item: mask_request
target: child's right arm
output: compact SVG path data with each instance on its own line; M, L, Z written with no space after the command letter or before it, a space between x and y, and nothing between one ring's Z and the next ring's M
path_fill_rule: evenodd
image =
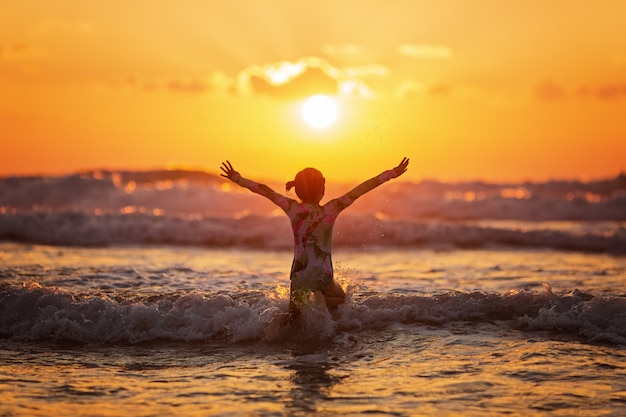
M287 211L289 204L292 200L276 192L266 185L244 178L235 170L230 162L227 161L222 163L221 169L224 173L220 176L227 178L233 182L255 193L267 198L285 211Z

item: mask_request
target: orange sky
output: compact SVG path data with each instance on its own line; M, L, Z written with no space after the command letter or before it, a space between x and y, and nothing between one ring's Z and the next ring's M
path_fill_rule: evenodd
M623 26L626 3L621 0L594 2L570 0L539 1L457 0L429 1L224 1L38 1L22 0L0 4L0 175L69 173L94 168L150 169L176 165L217 171L220 162L228 158L246 177L291 179L297 170L309 165L320 168L330 180L362 180L398 163L404 155L412 159L406 179L436 178L446 180L541 180L549 178L595 178L613 176L626 169L626 36ZM337 96L341 107L338 123L322 131L307 127L297 111L303 99L318 92Z

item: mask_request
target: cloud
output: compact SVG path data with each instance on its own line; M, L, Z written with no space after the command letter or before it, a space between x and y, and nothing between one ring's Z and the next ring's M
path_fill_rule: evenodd
M292 61L282 61L261 65L253 65L243 69L234 77L217 70L207 77L172 77L150 78L134 75L119 76L109 80L109 84L116 88L129 88L147 91L169 91L178 93L253 96L263 96L278 99L296 100L316 94L338 95L365 98L373 98L378 95L370 86L368 81L375 79L383 79L389 76L389 69L382 65L366 65L341 68L332 65L322 58L316 57L307 57Z
M594 87L581 86L578 91L580 97L590 97L602 100L613 100L617 99L626 98L626 82L622 83L609 83Z
M148 79L137 75L128 75L126 76L119 76L111 78L108 82L109 85L114 88L124 88L137 89L147 91L155 91L159 88L158 83L153 80Z
M447 96L460 91L459 89L451 85L451 84L438 81L424 82L408 79L401 82L396 88L393 95L397 98L404 99L416 97L420 96L437 97Z
M319 68L305 68L301 73L292 76L284 74L273 78L266 75L254 75L250 76L249 81L251 88L254 93L280 98L292 98L305 97L314 94L324 93L327 94L337 94L339 90L338 82ZM289 77L282 81L283 75Z
M566 90L562 86L555 82L551 80L547 80L542 82L535 87L535 96L540 99L548 101L557 100L561 99L567 96Z
M530 91L534 99L547 102L560 102L566 100L593 100L614 101L626 99L626 82L613 82L599 84L595 86L582 86L577 88L551 79L547 79L534 85ZM444 80L428 80L404 79L393 89L393 96L398 99L426 98L447 97L453 98L486 97L491 95L488 85L482 86L451 82Z
M37 60L41 60L47 58L47 54L45 50L27 43L13 43L9 44L0 44L0 61L14 61Z
M425 98L433 99L446 98L455 99L478 98L484 98L486 93L484 89L476 85L452 82L444 80L436 80L422 81L414 79L405 79L398 84L393 91L393 97L400 99Z
M453 52L449 47L439 45L406 43L397 47L397 53L400 55L416 59L448 59L452 58Z
M328 44L323 46L322 50L325 55L332 56L353 56L360 55L363 51L362 47L355 44L348 43L346 44Z
M58 34L71 35L86 35L94 33L97 27L93 22L83 20L81 21L71 21L49 18L36 25L29 27L26 31L31 35L45 37Z
M357 78L374 76L377 77L387 77L389 74L389 69L387 66L374 64L369 65L355 66L345 68L344 70L347 76Z
M594 86L590 86L584 85L577 88L570 88L569 91L576 92L572 94L568 93L568 89L558 83L551 80L548 80L538 84L535 88L535 96L540 99L550 101L559 100L567 98L578 98L582 99L589 98L608 101L626 98L626 82L620 83L606 83Z
M319 93L349 95L363 97L373 97L374 93L364 80L364 78L375 76L386 76L388 72L387 67L373 65L367 66L344 68L335 67L322 58L316 57L308 57L299 59L294 62L282 61L261 66L257 65L251 66L241 71L238 77L237 90L240 94L255 94L284 99L297 99Z
M166 86L169 90L177 92L194 93L202 93L206 92L210 90L210 85L203 80L199 79L171 79L166 82Z
M294 62L282 61L270 64L250 66L241 71L238 77L238 90L240 94L255 94L264 95L276 98L292 98L303 97L312 93L321 93L336 94L338 90L337 74L327 62L317 58L311 57L300 59Z
M210 78L192 77L177 77L155 78L148 78L136 75L131 75L115 78L109 81L109 85L116 88L127 88L140 90L149 92L164 91L168 91L178 93L184 93L197 94L218 91L226 87L222 83L221 79L217 74L213 74Z

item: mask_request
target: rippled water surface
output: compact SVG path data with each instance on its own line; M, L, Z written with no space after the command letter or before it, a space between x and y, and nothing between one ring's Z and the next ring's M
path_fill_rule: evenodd
M350 301L330 317L308 309L298 323L270 337L268 317L286 309L287 270L291 261L289 252L262 250L220 250L178 247L120 247L98 248L54 247L6 243L0 246L0 415L32 416L299 415L552 415L573 416L622 415L626 408L626 260L619 256L536 250L398 250L338 251L335 256L339 273L350 294Z

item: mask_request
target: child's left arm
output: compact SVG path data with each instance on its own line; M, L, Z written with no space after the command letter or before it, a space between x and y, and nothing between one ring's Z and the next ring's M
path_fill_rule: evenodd
M409 159L405 157L398 166L389 170L385 171L378 175L362 183L343 196L335 200L340 205L340 209L344 209L354 202L359 197L377 187L385 182L398 177L406 172L409 163Z

